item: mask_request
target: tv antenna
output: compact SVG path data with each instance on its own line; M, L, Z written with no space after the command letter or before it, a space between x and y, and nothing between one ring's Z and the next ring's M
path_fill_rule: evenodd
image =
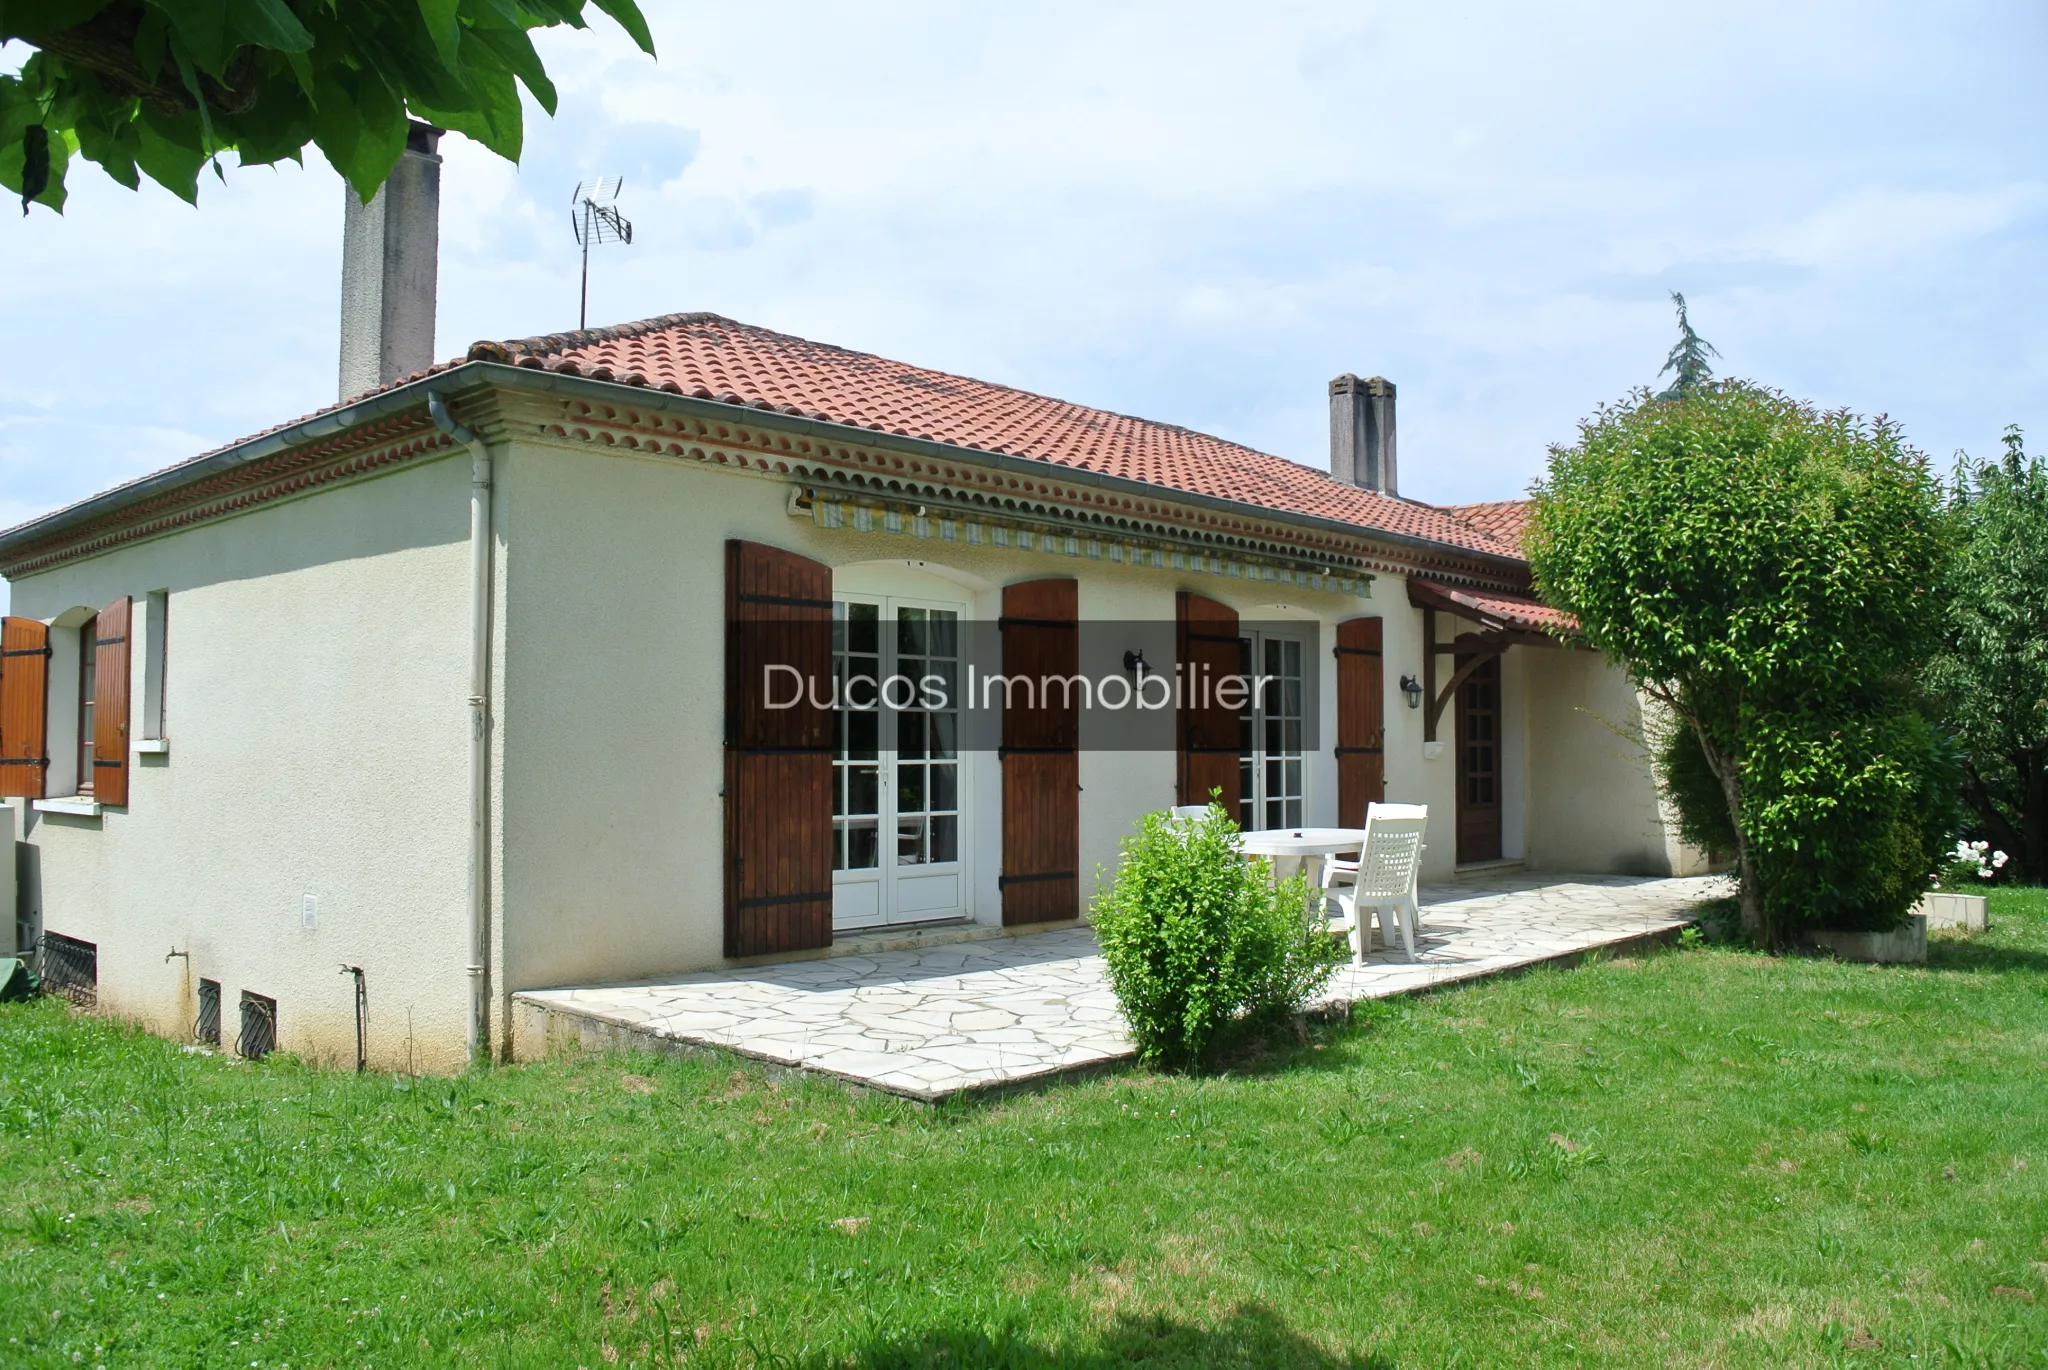
M582 281L579 311L579 330L587 328L588 272L591 246L595 243L618 242L631 245L633 235L632 224L617 209L614 203L624 181L619 177L607 177L589 182L579 182L572 197L572 228L582 252Z

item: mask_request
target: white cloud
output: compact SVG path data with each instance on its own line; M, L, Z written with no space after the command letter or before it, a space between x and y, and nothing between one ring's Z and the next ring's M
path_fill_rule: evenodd
M1592 405L1652 378L1672 335L1666 291L1681 288L1728 366L1829 403L1894 412L1928 450L1990 449L2007 421L2048 433L2043 103L2030 63L2048 30L2037 7L1728 3L1712 13L1635 4L1079 3L965 9L918 0L851 6L778 0L654 0L659 63L640 58L609 23L541 37L562 94L559 118L534 115L518 169L452 137L446 142L440 352L574 325L578 263L566 203L578 178L623 173L637 240L592 260L593 322L694 308L1214 431L1307 461L1322 458L1328 376L1379 371L1401 385L1403 480L1422 497L1471 500L1517 493ZM341 186L316 157L311 167L231 172L192 210L153 189L134 195L80 170L67 217L0 218L0 260L7 261L7 365L0 368L0 513L38 510L320 406L333 391Z

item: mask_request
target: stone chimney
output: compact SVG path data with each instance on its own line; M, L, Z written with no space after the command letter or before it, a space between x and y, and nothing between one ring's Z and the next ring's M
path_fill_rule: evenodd
M1330 468L1333 476L1344 482L1392 496L1398 494L1396 450L1395 384L1378 376L1364 379L1347 373L1330 381L1331 445Z
M345 401L433 364L437 287L438 224L441 159L436 151L441 130L413 120L404 154L367 206L346 186L338 397Z

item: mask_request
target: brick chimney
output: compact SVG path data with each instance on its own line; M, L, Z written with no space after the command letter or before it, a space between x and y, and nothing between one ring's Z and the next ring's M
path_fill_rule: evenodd
M1338 480L1389 495L1398 495L1396 453L1395 384L1381 377L1364 378L1345 373L1329 382L1331 425L1330 471Z
M438 224L441 159L436 149L441 130L413 120L404 152L387 180L366 206L351 187L345 187L339 397L345 401L429 366L433 363L437 288Z

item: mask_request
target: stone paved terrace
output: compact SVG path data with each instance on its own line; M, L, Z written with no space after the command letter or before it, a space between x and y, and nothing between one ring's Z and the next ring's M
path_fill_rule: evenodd
M859 1085L928 1101L1104 1066L1133 1054L1091 931L1073 927L913 949L855 954L685 975L656 982L527 991L514 996L524 1039L559 1043L565 1036L591 1045L714 1046L769 1063L834 1075ZM1399 951L1376 950L1363 967L1342 966L1321 1002L1331 1008L1471 980L1678 928L1691 920L1694 905L1723 891L1717 877L1666 879L1515 872L1490 873L1422 889L1422 934L1412 963Z

